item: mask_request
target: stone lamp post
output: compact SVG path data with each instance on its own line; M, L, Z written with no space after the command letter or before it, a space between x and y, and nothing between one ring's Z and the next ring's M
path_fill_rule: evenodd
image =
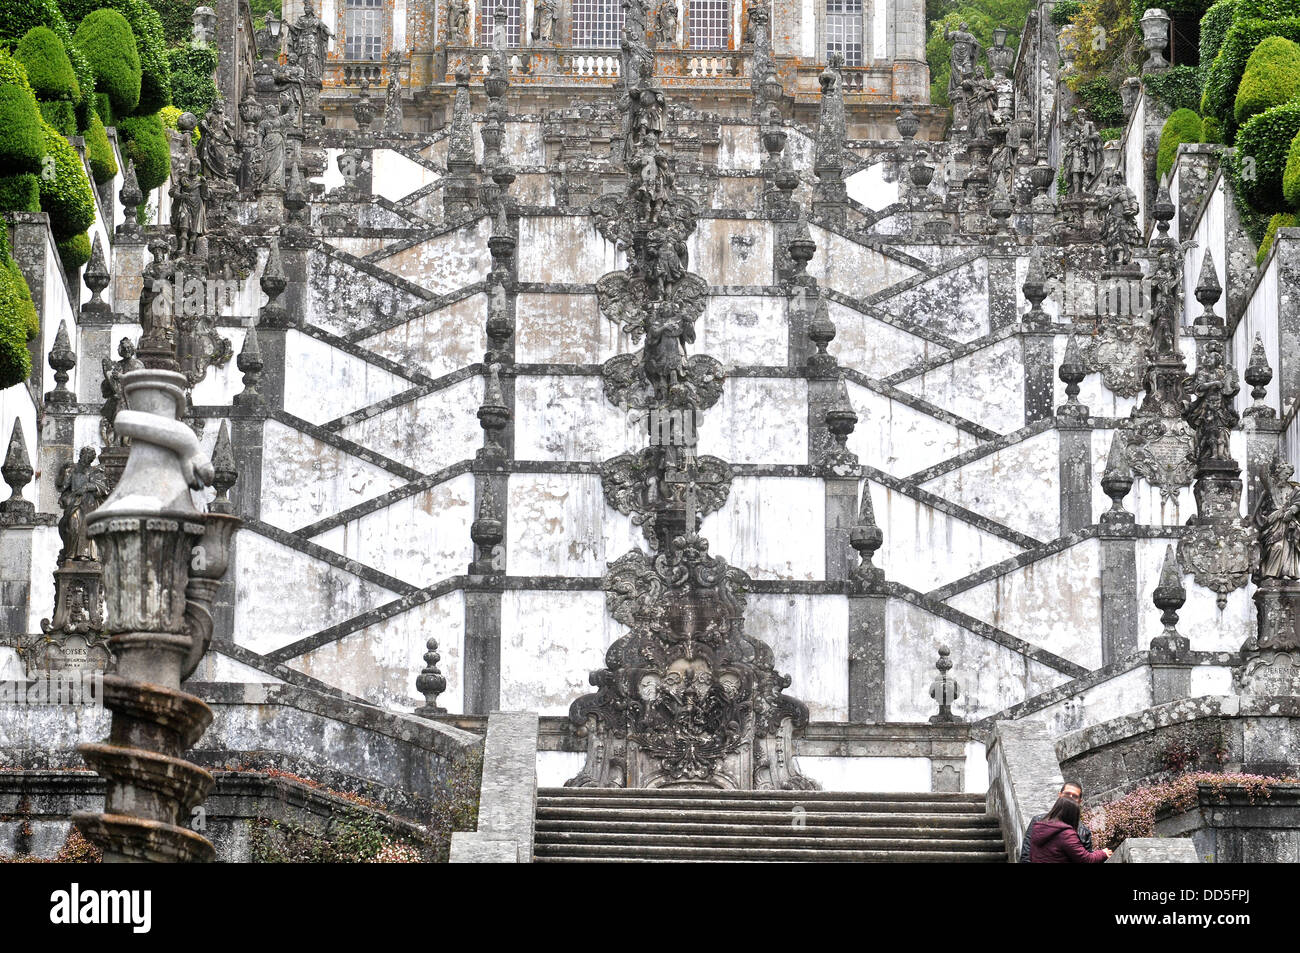
M192 809L202 801L213 783L211 775L181 757L211 723L212 712L202 700L180 690L180 683L195 669L212 636L212 596L228 565L231 536L241 521L214 503L213 512L199 512L190 493L214 481L214 470L190 429L179 418L186 405L185 378L163 352L149 361L152 366L126 373L122 379L129 408L118 412L114 428L130 440L130 455L117 487L91 517L87 531L101 556L107 609L105 627L118 662L117 672L104 678L104 700L113 713L110 738L103 742L82 744L77 750L108 783L103 813L78 812L72 820L103 852L105 862L210 861L214 852L210 842L186 826Z

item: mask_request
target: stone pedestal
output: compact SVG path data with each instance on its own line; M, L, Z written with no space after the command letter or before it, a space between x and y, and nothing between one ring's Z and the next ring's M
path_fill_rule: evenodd
M1233 674L1239 693L1247 695L1300 695L1300 580L1263 579L1253 596L1256 604L1258 632L1242 646L1242 666Z

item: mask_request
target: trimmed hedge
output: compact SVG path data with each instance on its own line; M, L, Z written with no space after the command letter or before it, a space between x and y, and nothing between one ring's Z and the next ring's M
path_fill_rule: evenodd
M1202 142L1209 144L1225 144L1217 121L1211 117L1204 117L1202 120Z
M46 27L51 30L61 43L73 69L78 88L77 104L82 104L94 88L94 78L87 61L72 44L72 33L56 0L0 0L0 45L17 45L28 32L37 27Z
M150 114L170 102L170 72L166 52L166 43L161 16L144 0L62 0L63 11L69 20L84 23L96 9L110 9L119 12L127 21L135 39L142 76L140 99L135 111L142 115Z
M0 79L0 128L5 131L0 137L0 175L40 172L45 152L43 122L36 101L29 88ZM6 59L0 53L0 60Z
M1234 119L1240 124L1271 107L1288 102L1300 95L1300 45L1286 38L1277 36L1264 39L1249 56L1237 90L1234 107Z
M172 104L182 111L188 111L201 119L208 111L217 97L217 89L212 77L217 67L217 53L215 47L200 47L188 45L168 51L172 81Z
M1232 25L1217 56L1207 72L1200 111L1201 115L1214 117L1219 123L1225 138L1231 140L1238 126L1234 113L1236 92L1250 54L1266 38L1277 35L1300 43L1300 17L1268 21L1255 19L1239 20Z
M38 316L26 282L17 266L7 253L0 255L0 390L22 382L30 376L31 360L27 342L39 333Z
M1270 219L1257 253L1256 262L1257 266L1262 266L1267 258L1279 228L1295 227L1298 217L1293 213L1280 213L1275 215Z
M107 98L114 115L129 115L137 109L141 100L142 70L134 34L125 18L115 10L103 9L93 12L80 23L74 38L74 43L88 59L96 79L96 102L101 94Z
M83 97L70 59L63 43L54 32L47 27L42 26L34 28L24 35L14 51L14 57L22 63L27 73L29 86L38 99L46 101L67 101L74 104Z
M1237 19L1253 19L1274 20L1292 17L1300 17L1300 0L1238 0L1237 7Z
M77 270L90 259L92 251L91 243L88 233L83 232L63 242L58 243L58 251L67 277L75 277Z
M1161 102L1172 111L1185 108L1197 111L1201 100L1203 84L1200 68L1190 66L1177 66L1162 72L1148 75L1143 77L1144 88L1148 94Z
M51 230L56 242L63 242L88 229L95 219L95 202L92 190L78 154L71 145L58 131L47 125L44 130L46 151L54 160L54 175L39 177L41 208L49 215Z
M168 140L160 117L155 113L150 115L123 117L116 122L124 157L133 161L139 186L142 192L148 193L164 183L170 174L170 152Z
M111 181L119 171L112 145L107 136L104 124L96 114L92 116L85 133L86 154L95 182L101 184Z
M39 110L45 122L56 129L63 135L68 137L77 135L78 129L75 106L70 102L64 101L47 102L43 101L38 101Z
M1300 133L1292 141L1289 148L1283 175L1283 195L1288 204L1293 207L1300 208Z
M1183 108L1175 111L1166 121L1160 135L1157 157L1157 179L1162 179L1172 168L1177 152L1178 146L1183 143L1200 143L1202 138L1202 123L1200 117L1192 110Z
M1207 71L1223 45L1226 35L1236 16L1239 0L1220 0L1211 6L1201 18L1199 42L1199 60L1201 73Z
M0 210L31 212L40 212L39 180L35 174L23 173L18 175L0 176Z
M1257 212L1265 213L1285 211L1287 207L1283 192L1283 178L1292 142L1300 131L1300 103L1291 103L1274 107L1253 117L1242 126L1236 138L1230 168L1233 185L1241 199Z

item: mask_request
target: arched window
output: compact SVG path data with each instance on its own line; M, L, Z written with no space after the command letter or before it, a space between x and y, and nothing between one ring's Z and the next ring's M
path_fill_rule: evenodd
M710 50L720 50L729 48L730 23L730 0L688 0L687 8L688 44L691 49Z
M496 0L496 4L490 0L479 0L479 46L492 47L494 16L498 4L504 2L507 14L507 32L506 43L507 47L520 47L522 0Z
M598 49L619 47L624 14L620 0L572 0L572 43L573 47Z
M382 54L383 38L384 33L382 0L346 0L344 23L345 37L345 58L349 60L379 60Z
M826 0L826 52L828 56L832 53L842 53L846 66L862 66L864 62L863 35L863 0Z

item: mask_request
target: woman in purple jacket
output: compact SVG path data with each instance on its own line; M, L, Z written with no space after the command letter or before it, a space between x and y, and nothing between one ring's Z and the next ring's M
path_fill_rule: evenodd
M1030 863L1104 863L1113 852L1108 849L1089 851L1081 843L1077 831L1080 819L1080 808L1077 802L1067 797L1060 797L1046 817L1032 826Z

